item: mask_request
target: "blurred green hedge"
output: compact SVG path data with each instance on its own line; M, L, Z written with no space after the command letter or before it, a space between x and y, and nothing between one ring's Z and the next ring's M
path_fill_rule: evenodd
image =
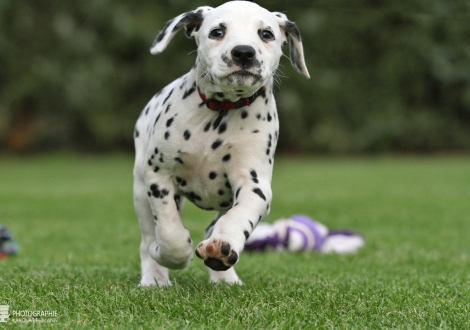
M280 72L282 84L276 91L281 125L280 148L285 151L330 153L470 151L470 1L410 0L405 3L387 0L349 1L285 1L273 0L257 2L269 10L285 12L291 20L296 21L302 34L307 62L312 78L308 80L295 73L286 57L281 60ZM165 52L155 57L150 55L149 48L158 32L168 19L201 5L218 6L223 1L162 1L142 0L138 2L115 0L54 1L50 0L1 0L0 8L0 150L29 151L63 148L81 150L133 150L132 134L135 121L142 108L153 95L168 83L188 71L196 57L194 41L186 39L182 33L175 38Z

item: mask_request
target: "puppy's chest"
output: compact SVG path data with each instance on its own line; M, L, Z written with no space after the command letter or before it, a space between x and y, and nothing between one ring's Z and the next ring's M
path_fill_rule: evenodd
M174 160L173 164L169 164L168 172L172 177L178 192L200 207L206 209L225 209L230 207L233 203L232 194L232 188L229 182L228 177L229 165L236 160L239 156L235 151L234 145L231 138L221 136L212 132L206 132L206 135L196 131L192 135L193 139L182 141L177 145L170 145L170 153Z
M251 157L257 157L266 158L266 166L270 166L275 147L274 137L277 133L277 120L274 108L269 115L272 120L268 120L268 108L258 109L254 107L250 108L216 112L205 109L182 109L177 112L169 112L161 116L152 135L149 146L154 150L153 161L161 173L171 176L178 194L184 196L201 208L221 210L230 208L233 204L232 189L229 179L230 171L237 168L237 162L242 158L244 162Z

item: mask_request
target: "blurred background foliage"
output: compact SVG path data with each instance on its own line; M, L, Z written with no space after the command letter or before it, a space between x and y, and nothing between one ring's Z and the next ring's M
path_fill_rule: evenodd
M309 81L295 72L286 58L281 59L282 86L276 90L281 128L280 150L290 152L347 153L470 151L470 0L362 0L311 0L265 0L257 3L272 11L281 11L298 24L302 34L306 59L312 77ZM150 55L149 48L158 32L170 18L201 5L219 6L223 1L143 0L136 2L120 0L1 0L0 5L0 150L18 152L66 149L88 151L133 150L133 126L142 108L155 93L174 79L184 74L194 64L196 44L179 33L165 51L156 57Z

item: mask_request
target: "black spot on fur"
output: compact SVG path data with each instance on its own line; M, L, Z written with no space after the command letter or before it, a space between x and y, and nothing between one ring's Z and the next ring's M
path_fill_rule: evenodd
M226 154L222 159L223 162L227 162L231 159L231 155L230 154Z
M268 135L269 139L268 137L268 142L267 146L266 155L269 155L271 150L270 149L272 145L272 135L270 134Z
M251 170L250 173L252 177L253 182L258 183L259 183L258 179L257 178L257 174L255 170Z
M301 38L300 33L296 24L290 21L286 21L285 26L285 30L288 34L297 39L301 42Z
M244 232L245 239L247 240L249 237L249 233L246 229Z
M250 220L248 220L252 229L254 228L254 225L252 221Z
M231 205L229 204L231 203L225 202L223 202L219 204L221 208L222 207L225 208Z
M165 111L165 114L168 113L169 109L170 111L171 104L168 104L168 105Z
M185 140L189 140L191 136L191 132L190 134L189 130L185 130L183 135Z
M194 201L202 201L202 198L200 196L193 192L188 192L190 193L185 193L185 195L189 200Z
M222 143L223 141L219 139L218 139L212 144L211 148L214 150L218 148Z
M170 127L174 120L174 117L170 118L169 118L166 123L166 126L167 128Z
M155 173L159 171L160 168L157 166L154 168L154 171Z
M225 54L222 54L221 59L226 63L228 67L232 67L234 64L233 60Z
M178 31L181 27L185 26L186 28L185 35L189 38L193 32L194 31L198 31L200 27L203 20L202 12L204 11L201 10L197 11L187 12L181 20L175 26L173 30L173 32Z
M183 165L184 165L184 163L182 159L178 157L175 157L174 160Z
M247 118L248 114L249 113L245 110L243 110L241 114L241 118L243 119Z
M261 198L265 201L266 201L266 197L265 196L261 190L262 189L256 188L254 189L253 190L254 194L255 193Z
M217 173L212 171L212 172L209 173L209 177L212 181L213 180L217 177Z
M163 28L163 30L159 33L154 42L152 46L152 48L159 42L161 42L165 36L167 32L168 27L170 26L173 21L173 19L172 19L168 21Z
M236 198L238 198L240 192L242 188L243 187L239 187L236 192L235 197Z
M212 126L214 130L217 129L221 122L223 118L227 115L227 111L219 111L219 115L218 116L214 122Z
M210 128L211 124L211 122L208 122L204 129L204 132L208 132Z
M272 118L269 112L268 113L267 118L268 122L271 122Z
M225 132L227 128L227 124L225 122L223 123L219 126L218 133L221 134Z
M185 76L183 81L181 85L180 86L180 90L184 88L187 82L187 77Z
M156 184L152 184L150 187L151 192L153 196L153 197L158 198L160 197L161 193L162 192L158 189L158 185Z
M224 195L224 191L221 189L218 190L218 195L220 196Z
M154 123L154 127L158 121L160 117L161 113L159 113Z
M164 101L162 105L164 105L168 100L171 96L174 90L172 89L167 96Z
M184 96L183 94L183 99L187 98L187 97L193 93L196 89L196 82L194 82L192 87L189 90L185 91Z
M169 140L168 139L170 135L170 132L168 131L166 131L164 135L165 140Z

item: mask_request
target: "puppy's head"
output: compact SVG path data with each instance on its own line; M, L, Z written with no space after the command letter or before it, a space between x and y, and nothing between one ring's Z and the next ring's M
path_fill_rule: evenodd
M282 44L289 43L290 49L290 60L297 71L309 79L309 74L305 64L300 33L296 25L292 22L282 13L271 12L251 2L245 1L230 1L216 8L206 7L200 7L193 11L179 15L174 19L169 21L163 30L157 37L151 49L152 54L158 54L164 50L173 36L180 28L185 27L187 36L195 39L198 46L198 86L212 86L211 90L215 92L224 92L236 90L238 96L247 97L270 80L277 69L282 52Z

